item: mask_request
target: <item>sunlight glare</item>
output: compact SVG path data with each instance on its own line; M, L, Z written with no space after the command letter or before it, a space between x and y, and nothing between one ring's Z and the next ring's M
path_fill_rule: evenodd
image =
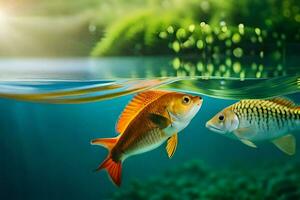
M0 10L0 21L1 23L5 21L7 17L7 14L4 10Z

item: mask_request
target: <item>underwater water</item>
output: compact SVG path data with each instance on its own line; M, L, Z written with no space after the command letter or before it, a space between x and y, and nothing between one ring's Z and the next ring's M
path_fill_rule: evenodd
M247 57L237 61L224 57L224 64L216 65L209 62L198 61L191 58L112 58L96 60L90 59L67 59L55 60L47 59L1 60L0 65L0 112L0 138L0 199L233 199L261 199L265 198L274 199L274 195L283 199L294 199L300 196L299 175L300 148L298 144L296 156L286 156L269 142L259 142L256 150L237 141L212 132L205 127L205 123L218 112L227 106L245 98L267 98L280 95L284 95L300 104L300 63L296 55L287 59L276 61L266 59L258 60ZM178 147L172 159L168 158L163 145L155 150L129 158L123 165L122 187L118 188L113 185L104 171L98 172L93 171L107 155L106 149L90 145L90 140L101 137L116 137L115 124L120 114L135 93L153 88L161 88L197 94L203 98L203 104L200 110L189 126L180 133ZM298 143L300 140L299 133L295 133Z

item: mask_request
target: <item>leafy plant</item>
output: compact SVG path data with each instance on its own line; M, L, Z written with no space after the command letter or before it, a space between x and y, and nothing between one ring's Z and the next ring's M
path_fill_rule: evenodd
M300 42L300 7L298 2L294 0L285 0L281 2L272 0L262 1L256 0L252 1L250 0L236 1L230 0L225 3L221 3L216 0L198 0L180 1L170 0L160 8L154 6L149 10L145 10L133 13L132 15L113 24L108 28L105 37L101 38L92 52L92 56L134 55L182 54L195 54L210 55L222 53L240 57L244 54L251 55L259 55L263 56L270 48L274 53L273 57L280 56L284 45L288 42ZM274 48L278 50L274 52Z

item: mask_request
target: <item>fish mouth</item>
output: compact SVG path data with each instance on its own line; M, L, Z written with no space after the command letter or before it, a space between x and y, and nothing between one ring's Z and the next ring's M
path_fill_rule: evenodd
M201 107L202 105L203 100L200 100L197 102L197 106Z
M226 134L225 133L222 129L218 128L215 126L208 123L206 123L206 128L207 128L212 131L215 132L222 134Z
M201 107L203 101L202 97L198 96L194 96L194 99L196 99L195 102L196 100L196 105L200 107Z

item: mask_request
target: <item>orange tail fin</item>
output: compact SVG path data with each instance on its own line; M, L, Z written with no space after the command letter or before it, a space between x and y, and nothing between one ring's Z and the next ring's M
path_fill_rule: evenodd
M97 169L97 171L102 169L106 169L112 181L118 186L122 185L121 184L121 171L122 167L121 162L122 161L118 162L113 161L111 157L109 156L108 158L104 160L104 161Z
M122 185L121 184L121 161L117 162L113 161L111 157L111 154L109 153L108 157L104 160L102 164L95 170L98 171L102 169L106 169L112 181L118 186ZM102 146L106 148L110 151L114 146L118 140L118 137L114 138L101 138L92 140L91 143L93 145L98 145Z

